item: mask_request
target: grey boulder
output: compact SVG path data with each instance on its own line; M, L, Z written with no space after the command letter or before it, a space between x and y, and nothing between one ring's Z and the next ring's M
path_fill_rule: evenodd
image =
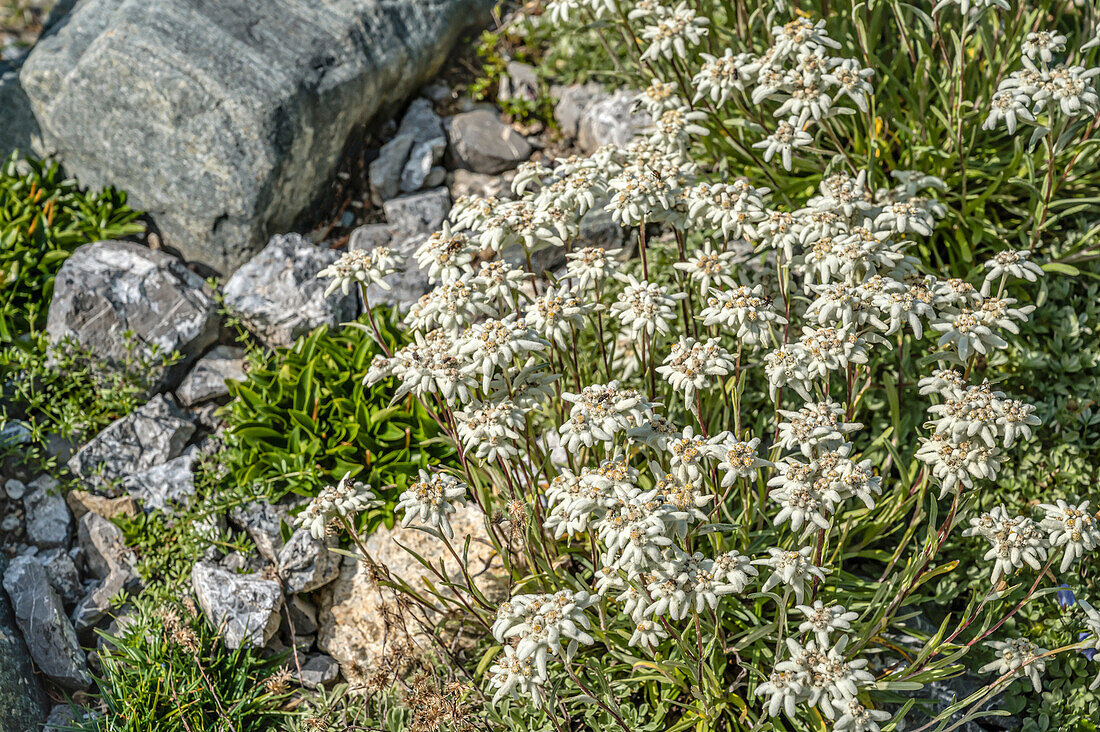
M335 682L339 675L339 663L330 656L322 654L316 654L308 657L301 667L301 677L302 685L309 689L316 689L327 686Z
M198 562L192 569L192 583L198 602L212 625L219 630L227 646L234 649L244 646L258 648L266 645L278 629L283 598L282 590L278 582L266 579L260 574L241 575L230 572L212 563Z
M38 552L34 554L46 573L51 585L57 592L65 607L70 607L78 603L84 592L74 555L79 558L79 550L71 552L60 548L56 548Z
M85 690L92 682L84 654L79 645L72 624L65 614L62 601L52 586L42 565L34 557L22 556L12 560L3 574L3 586L10 599L16 621L35 665L54 682L69 690Z
M197 454L194 448L189 448L185 454L136 474L126 477L122 483L122 488L140 502L146 511L158 510L171 513L178 508L186 507L194 497L196 492L193 480L193 467Z
M27 443L32 439L33 435L29 426L24 422L16 420L5 423L0 430L0 446L13 446Z
M379 204L396 196L400 187L404 167L414 142L413 136L409 134L398 134L383 145L379 150L379 155L370 165L368 169L368 179L376 201Z
M447 130L455 166L486 174L497 174L514 168L529 158L533 150L529 142L509 126L502 122L495 112L487 109L479 109L459 114L450 119Z
M128 358L144 360L150 365L146 376L150 390L172 385L187 363L216 339L218 323L217 303L198 275L188 269L176 257L129 242L101 241L81 246L64 262L57 275L47 321L47 331L52 344L69 341L111 366L125 369ZM182 355L182 363L167 367L160 363L156 355L167 356L177 351Z
M582 86L573 86L559 91L559 100L555 108L555 117L566 136L575 138L579 147L586 152L591 152L604 145L611 144L622 146L651 127L653 121L645 110L635 110L635 93L624 89L610 94L595 83Z
M440 169L435 165L442 160L446 147L446 140L441 134L439 137L416 144L412 149L401 174L400 188L401 192L414 192L429 183L434 171Z
M151 213L167 242L186 257L228 274L274 232L289 229L321 196L338 168L348 140L382 110L391 109L435 73L466 29L488 21L491 0L331 0L321 3L286 0L85 0L32 50L16 78L0 83L0 106L7 114L0 143L60 155L68 171L93 187L109 182L129 192L134 205Z
M283 506L274 505L266 501L258 500L234 507L228 512L229 519L233 524L245 531L255 544L260 554L266 559L272 562L277 562L277 557L284 544L280 527L287 514L287 509Z
M224 286L225 305L240 317L245 326L268 345L274 347L289 347L299 337L322 325L335 326L354 317L356 302L354 293L345 294L338 290L327 297L323 294L330 281L318 279L318 273L338 258L338 252L316 246L297 234L274 236L264 249L236 272Z
M79 520L78 535L89 573L98 580L82 598L70 616L75 629L79 634L94 627L108 615L114 598L137 590L141 584L135 568L136 558L132 550L125 546L122 534L116 525L95 513L89 512Z
M69 459L68 466L73 473L93 485L108 484L165 462L180 455L195 430L194 424L169 396L158 395L133 413L117 420L102 431Z
M444 137L444 129L442 120L434 110L431 101L425 98L417 98L410 103L403 116L397 134L401 135L410 135L416 144Z
M0 711L0 731L5 732L23 732L37 729L45 714L45 699L35 677L30 655L19 630L16 626L16 621L4 593L0 593L0 659L4 659L0 666ZM6 573L5 559L0 554L0 576Z
M278 554L278 569L287 593L304 593L313 591L336 579L340 573L341 556L330 550L328 542L314 538L307 528L298 528Z
M114 572L121 572L126 575L135 576L136 555L125 544L121 530L112 522L94 513L89 512L80 519L78 529L79 542L84 551L86 568L91 576L98 579L104 579Z
M428 185L434 166L441 160L446 147L446 140L441 119L434 111L429 99L419 98L411 102L394 137L380 148L378 158L369 166L369 180L376 203L380 204L394 197L400 192L412 192Z
M23 496L25 516L25 527L29 541L43 549L68 546L72 526L72 517L64 497L58 489L58 482L47 475L43 475L29 485L30 492Z
M176 390L176 395L183 406L190 407L223 398L229 394L226 380L242 381L245 377L244 366L245 349L229 346L219 345L198 360Z
M394 231L404 235L429 234L439 229L449 213L451 206L450 196L446 188L440 187L435 189L398 197L385 202L383 208L387 222Z

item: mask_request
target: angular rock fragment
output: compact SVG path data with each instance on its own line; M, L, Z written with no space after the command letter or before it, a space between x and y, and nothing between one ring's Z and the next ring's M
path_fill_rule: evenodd
M341 556L329 550L329 542L315 539L307 528L299 528L278 553L278 569L287 593L304 593L313 591L334 580L340 573Z
M450 145L450 152L457 167L464 168L480 173L497 174L514 168L529 158L533 150L529 142L509 126L502 122L497 114L491 110L479 109L459 114L450 119L447 129Z
M354 317L356 306L354 293L344 294L338 290L326 298L324 292L330 282L318 278L318 273L337 259L339 254L332 250L316 246L296 233L274 236L264 249L239 269L224 286L225 305L240 318L247 328L268 345L274 347L289 347L299 337L322 325L335 326Z
M64 497L59 490L57 481L47 475L43 475L30 484L29 491L23 498L25 517L25 528L29 540L37 546L44 549L68 546L72 525L72 518Z
M70 341L107 364L120 369L134 368L127 363L139 358L148 362L148 370L139 376L146 377L151 390L172 385L182 374L187 364L215 339L219 320L217 303L200 276L186 268L180 260L166 253L124 241L101 241L81 246L65 261L57 275L47 321L47 331L52 344ZM182 361L169 367L161 363L160 358L179 351Z
M283 598L282 588L277 581L266 579L260 574L241 575L230 572L212 563L199 562L192 569L192 583L198 602L212 625L219 630L227 646L234 649L244 646L258 648L266 645L278 629Z
M228 346L218 346L198 360L176 390L176 395L182 405L188 407L220 399L229 395L226 380L242 381L245 377L244 368L244 349Z
M181 410L170 396L159 395L133 413L117 420L102 431L80 449L67 463L71 471L93 486L109 484L179 456L196 429L187 414Z
M38 668L54 682L69 690L85 690L92 682L84 654L79 645L72 625L65 613L61 599L51 585L45 570L35 557L21 556L11 561L3 575L3 587L10 599L15 618L31 657Z

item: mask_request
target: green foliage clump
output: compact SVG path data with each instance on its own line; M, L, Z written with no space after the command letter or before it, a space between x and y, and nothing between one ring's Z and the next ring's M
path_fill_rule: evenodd
M234 730L238 732L261 732L278 728L285 714L280 708L286 696L286 677L279 673L282 657L264 658L255 649L227 649L216 633L190 603L159 605L139 600L134 612L126 617L124 628L116 635L100 634L105 642L99 654L102 669L97 696L103 715L88 715L71 728L83 732L178 732L206 730Z
M539 41L529 47L526 37L515 34L524 26L515 27L483 32L476 47L476 54L481 66L478 75L469 85L467 91L472 98L479 100L494 100L506 115L521 122L537 121L554 126L553 101L547 93L548 86L544 70L540 65L535 67L539 80L539 88L534 99L518 95L505 98L499 95L500 85L507 75L507 67L510 60L533 64L536 60L532 49L537 47Z
M1095 484L1096 466L1100 460L1100 264L1092 262L1083 266L1076 277L1052 275L1040 281L1038 301L1042 304L1025 324L1004 355L1002 368L1012 371L1011 384L1013 391L1020 391L1033 404L1044 425L1014 464L1006 465L1005 487L1022 493L1026 500L1048 501Z
M226 410L227 428L226 450L221 457L226 471L225 484L228 494L258 496L276 501L291 493L310 498L348 472L371 487L387 502L381 511L372 512L371 517L391 516L394 499L421 467L449 460L456 453L438 438L438 425L412 396L393 402L394 386L388 381L369 388L362 384L363 376L380 349L365 329L365 318L359 327L345 327L335 332L323 327L289 347L267 355L253 355L245 382L229 384L233 400ZM382 311L374 317L391 351L403 344L403 335L397 330L392 314Z
M13 420L20 420L30 432L29 445L0 447L0 460L12 454L25 464L46 464L45 447L52 437L79 442L91 437L115 420L130 413L144 402L148 395L148 374L153 372L153 366L171 363L178 355L153 353L147 356L131 353L119 365L107 367L85 350L68 341L51 346L46 333L38 332L0 348L0 429Z
M144 231L137 219L141 215L126 204L126 194L108 188L95 193L82 190L75 180L64 177L58 163L18 158L14 153L0 168L0 331L0 344L43 326L53 290L54 278L61 265L76 248L88 242L129 236Z

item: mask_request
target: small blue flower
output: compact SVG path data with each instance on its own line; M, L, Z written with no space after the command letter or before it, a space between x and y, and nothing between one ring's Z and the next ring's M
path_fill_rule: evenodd
M1087 660L1092 661L1097 652L1096 649L1089 648L1080 650L1081 655L1085 656ZM1077 638L1078 641L1088 638L1091 634L1087 632L1079 632Z
M1065 608L1076 604L1076 598L1073 592L1068 584L1062 584L1061 587L1066 589L1060 589L1056 591L1056 598L1059 605L1063 608Z

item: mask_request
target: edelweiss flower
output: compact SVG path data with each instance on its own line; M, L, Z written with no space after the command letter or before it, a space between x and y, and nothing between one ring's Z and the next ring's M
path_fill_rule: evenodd
M1045 274L1040 266L1033 262L1029 261L1030 252L1026 250L1017 251L1007 250L998 253L983 265L987 271L981 290L982 296L988 296L990 291L991 283L999 278L1013 277L1033 282Z
M295 523L300 527L309 529L311 535L318 540L324 539L327 526L332 519L337 517L352 518L360 511L377 504L376 496L361 483L352 481L350 471L334 485L325 487L306 507L295 519Z
M1036 693L1041 692L1041 677L1045 669L1045 660L1038 657L1049 652L1024 638L1017 638L1006 641L986 641L983 645L992 648L996 651L994 660L979 669L979 673L995 673L999 675L1021 672L1029 678Z
M763 158L764 162L770 162L778 152L781 158L783 169L790 171L792 166L793 152L796 148L806 147L813 142L813 137L802 129L802 124L797 117L792 117L787 120L779 122L777 129L770 135L763 140L752 145L753 149L764 149Z
M806 617L806 621L799 625L799 633L813 633L818 643L822 646L828 646L830 639L830 634L839 631L846 631L851 629L850 623L858 618L859 614L855 612L850 612L840 605L825 606L821 600L816 600L812 606L799 605L795 608Z
M1026 565L1038 571L1047 557L1048 547L1047 539L1034 521L1024 516L1010 517L1002 505L969 521L972 527L963 531L964 536L980 535L987 539L993 547L983 556L987 560L994 560L992 583L995 587L1002 577Z
M769 558L753 560L752 564L766 566L773 570L760 591L767 592L779 584L784 584L792 591L798 603L803 602L808 583L814 578L822 582L829 570L815 566L812 562L813 547L804 547L796 551L773 548L768 548Z
M567 254L566 277L578 279L578 291L585 292L616 274L619 268L617 258L622 253L620 249L607 250L596 247L587 247Z
M674 8L658 5L654 6L654 24L646 26L642 31L642 37L650 43L641 56L642 60L656 59L662 57L670 59L687 57L687 47L699 44L703 36L707 34L708 18L698 16L685 1Z
M546 678L548 657L552 655L568 660L572 658L580 644L590 645L595 641L586 631L591 626L583 611L597 602L599 598L583 591L571 592L563 590L554 594L532 595L517 595L500 607L492 627L492 634L497 641L503 644L507 639L516 638L515 657L521 661L532 659L539 678Z
M1066 572L1076 560L1100 547L1100 525L1089 511L1090 501L1086 501L1077 506L1068 505L1063 499L1058 499L1056 504L1043 504L1038 506L1047 513L1039 526L1048 533L1048 540L1052 549L1065 548L1059 571Z
M720 486L724 488L731 486L738 478L753 478L760 468L773 466L771 462L757 456L757 447L762 439L754 438L748 441L741 441L730 435L724 433L725 438L721 443L718 453L721 459L717 466L722 475Z
M509 695L520 700L525 696L538 703L542 697L541 687L547 680L546 674L537 672L531 659L520 659L514 647L505 644L502 656L497 658L493 665L489 667L489 682L498 689L491 700L494 704L504 697Z
M627 284L611 308L611 314L620 320L635 339L643 334L650 338L657 332L664 334L670 333L669 323L676 317L672 306L675 302L686 297L686 293L678 293L668 294L666 288L644 281L639 281L630 274L623 279Z
M405 512L400 525L407 528L415 523L437 529L448 539L455 538L449 519L456 511L458 506L464 505L468 487L454 477L438 472L429 476L422 468L419 472L419 480L411 484L407 490L402 493L394 510Z
M691 338L681 336L679 342L672 345L669 354L655 371L663 377L678 391L682 392L686 401L691 404L697 391L702 390L709 384L722 383L721 377L727 376L734 368L733 357L719 345L719 339L713 338L703 343Z
M354 250L346 252L337 260L317 273L317 278L332 278L333 280L326 288L324 295L326 297L339 288L346 296L353 284L360 283L364 286L374 284L384 290L391 290L390 285L383 279L388 275L396 272L397 259L388 247L378 247L369 251L361 250Z

